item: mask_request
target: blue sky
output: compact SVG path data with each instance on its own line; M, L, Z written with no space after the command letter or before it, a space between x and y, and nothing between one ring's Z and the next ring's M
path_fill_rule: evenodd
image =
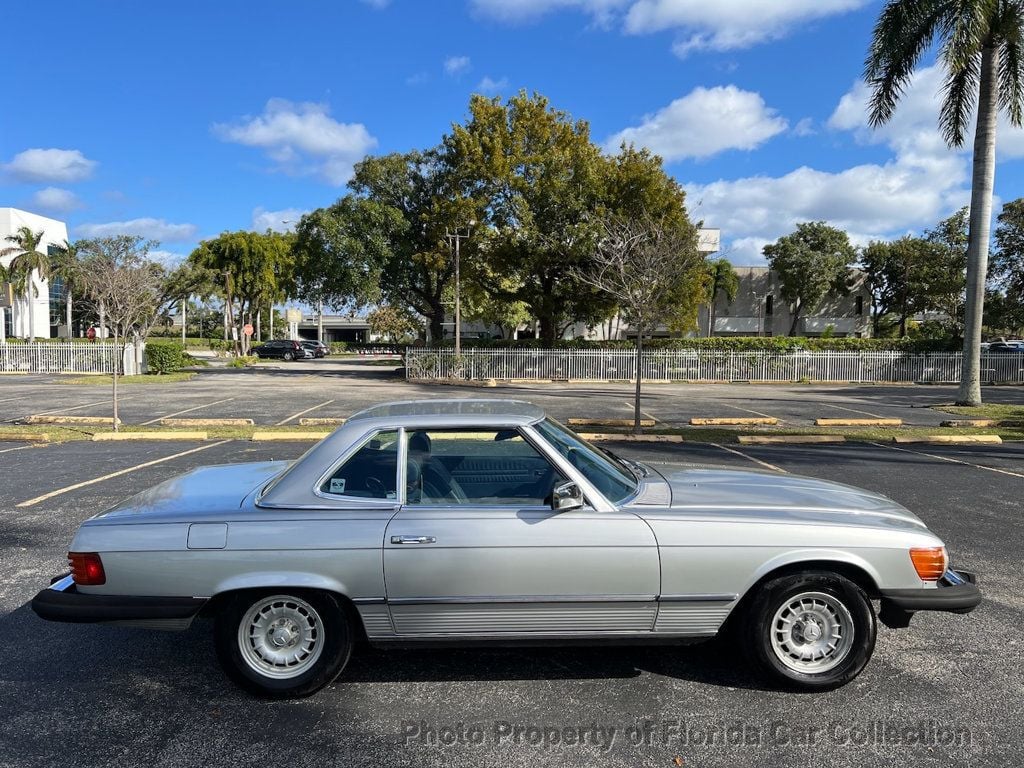
M7 5L6 35L7 80L0 129L0 202L68 221L73 237L128 231L159 239L168 258L188 253L200 239L238 228L285 228L304 211L330 203L341 194L352 164L368 152L402 151L434 145L453 122L464 119L471 92L508 95L522 88L548 95L554 105L590 122L594 140L613 149L622 137L664 154L667 170L687 187L693 216L722 229L723 251L737 264L763 263L759 248L804 220L823 218L847 229L857 242L924 229L968 201L969 155L945 148L934 129L942 73L926 65L891 125L874 132L866 127L859 74L879 2L860 0L401 0L152 2L66 1ZM1021 195L1024 132L1001 125L997 194L1006 201Z

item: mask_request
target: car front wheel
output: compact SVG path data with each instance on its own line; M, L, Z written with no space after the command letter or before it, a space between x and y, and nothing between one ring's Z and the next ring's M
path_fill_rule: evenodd
M216 618L215 636L218 658L226 674L237 684L251 693L268 698L287 698L308 696L333 681L345 667L352 649L352 633L344 611L335 598L328 594L302 590L257 593L247 592L231 597Z
M874 611L864 591L853 582L837 574L825 572L805 572L781 577L767 582L756 596L747 613L742 632L742 638L750 651L753 665L770 682L785 688L809 691L829 690L843 685L855 678L866 666L874 649L877 627Z
M289 351L290 352L285 352L283 355L283 359L286 361L290 361L294 359L294 355L293 353Z

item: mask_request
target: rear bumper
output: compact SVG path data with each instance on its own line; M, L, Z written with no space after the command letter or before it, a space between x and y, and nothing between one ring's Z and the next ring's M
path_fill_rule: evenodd
M933 589L881 590L881 609L879 617L883 623L892 628L900 628L908 626L913 613L920 611L938 611L965 614L970 612L981 602L981 594L976 584L976 576L969 572L948 570Z
M39 592L31 603L32 610L41 618L51 621L77 623L114 622L147 623L166 622L172 625L187 625L206 603L206 598L150 596L96 595L80 593L70 576L57 578L50 587Z

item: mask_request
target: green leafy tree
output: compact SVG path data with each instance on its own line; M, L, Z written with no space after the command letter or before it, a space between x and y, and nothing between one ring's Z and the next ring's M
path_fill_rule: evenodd
M695 325L697 307L706 292L707 269L703 255L698 252L696 232L693 227L646 216L639 217L614 215L602 222L593 257L585 268L580 268L573 277L611 297L636 337L634 413L634 433L641 433L641 393L643 338L663 324L674 330L685 330Z
M521 92L506 103L476 95L471 98L468 122L455 126L444 140L443 157L465 198L477 201L482 226L480 254L486 253L489 268L516 287L511 294L495 282L483 286L493 298L523 302L539 321L542 340L549 345L575 319L594 324L610 314L614 306L608 297L578 278L594 251L599 207L602 201L604 163L600 150L591 142L588 124L551 107L546 98Z
M980 348L986 280L996 155L996 129L998 113L1002 110L1013 125L1019 127L1024 117L1024 5L1016 0L888 0L877 21L865 66L865 79L873 92L868 113L873 127L889 122L922 57L936 39L941 43L939 57L946 74L943 103L939 115L939 126L949 146L960 147L965 141L972 121L976 116L968 255L967 260L964 355L958 401L959 405L981 405Z
M32 301L40 295L35 281L36 275L40 281L47 279L49 272L49 259L42 249L43 231L33 231L30 227L22 226L13 234L7 236L5 240L13 245L0 250L0 256L14 256L8 267L8 277L17 292L25 297L29 326L28 339L36 339L35 316Z
M918 299L918 309L937 311L948 319L941 322L954 338L961 338L964 331L962 321L965 302L966 276L969 245L969 213L966 207L943 220L935 228L925 232L925 238L931 247L928 257L924 259L914 277L910 290Z
M995 249L991 265L990 278L998 292L1024 306L1024 197L1005 203L1000 214L995 232Z
M248 355L249 341L242 331L244 324L254 320L256 311L290 291L294 274L292 236L274 232L259 233L248 231L224 232L216 238L202 242L190 255L186 263L196 276L222 283L229 325L235 327L237 336L236 353Z
M856 259L856 253L845 232L819 221L798 224L795 231L764 247L763 251L771 268L779 276L782 298L790 304L792 320L789 336L796 335L800 318L805 310L813 310L830 291L842 292L849 274L848 266Z
M890 242L874 241L860 251L859 265L865 275L866 283L872 299L873 336L880 337L897 328L899 337L905 337L908 331L907 322L917 312L933 308L928 286L935 281L934 276L937 260L943 257L937 244L923 237L908 236Z
M420 326L405 308L401 308L388 305L382 305L373 310L367 317L371 331L389 341L396 342L408 339L420 331Z
M708 305L708 335L713 337L716 318L716 303L719 295L724 296L728 304L736 298L739 286L739 278L731 263L725 258L717 259L706 264L707 274L705 299Z
M482 281L468 283L463 294L463 318L472 321L477 321L485 325L498 327L502 338L510 338L517 328L531 320L530 310L524 302L502 297L515 295L517 286L513 281L495 274L490 274ZM490 293L482 287L484 285L497 286L497 291ZM480 267L486 269L486 264L482 263Z
M79 257L79 245L66 240L56 248L51 258L50 272L52 276L60 278L62 282L65 296L65 319L69 339L75 335L72 331L73 315L73 296L78 290L82 282L82 267Z

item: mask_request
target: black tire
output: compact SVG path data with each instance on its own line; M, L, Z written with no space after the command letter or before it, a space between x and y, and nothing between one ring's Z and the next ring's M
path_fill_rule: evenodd
M866 666L874 649L877 631L876 617L869 599L860 587L845 577L825 571L809 571L780 577L766 582L753 597L737 627L740 644L747 653L756 672L772 685L783 689L816 692L837 688L853 680ZM815 661L797 658L803 649L824 655ZM836 644L837 650L829 650L828 641L816 636L826 631ZM800 610L793 609L802 597ZM834 620L830 627L830 615Z
M241 592L227 600L216 617L214 634L218 659L224 671L233 682L254 695L272 699L298 698L311 695L336 679L346 666L352 650L353 633L345 613L337 598L327 593L308 590L283 588L274 590ZM308 618L314 643L321 643L318 655L312 661L302 662L307 668L289 678L262 672L257 669L259 652L254 650L243 651L242 625L249 627L250 612L271 602L281 610L301 609L302 614ZM283 664L278 670L277 675L293 674ZM314 609L311 615L306 608ZM270 635L262 635L266 641Z
M283 354L283 359L286 361L290 361L294 359L294 356L292 352L288 351Z

